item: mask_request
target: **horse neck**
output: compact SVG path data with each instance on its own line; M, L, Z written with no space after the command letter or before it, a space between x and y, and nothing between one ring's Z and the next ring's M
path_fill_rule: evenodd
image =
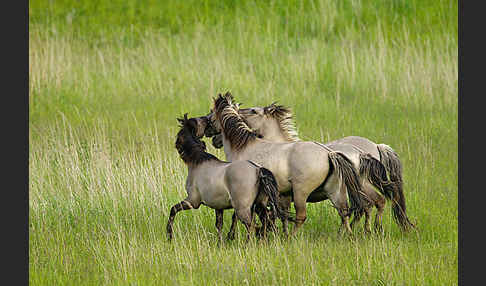
M249 143L243 148L239 150L233 150L231 147L230 141L223 135L223 146L226 157L226 160L231 162L239 160L243 160L252 159L252 154L254 154L262 145L266 140L262 141L261 139L255 139L255 141ZM275 142L270 142L273 143Z
M186 163L187 168L188 170L187 181L190 182L194 182L197 177L199 177L202 172L200 171L207 167L207 162L203 162L203 163L196 164L190 163Z
M290 135L287 134L276 118L268 118L266 119L265 119L261 127L259 128L259 132L264 138L266 140L274 142L295 142L300 140L298 140L289 138Z
M280 127L277 126L276 128L269 128L267 127L262 129L260 134L262 135L264 139L269 141L276 142L289 142L289 141L285 135L280 128Z
M225 155L227 161L231 162L233 161L232 157L236 155L237 154L233 154L233 150L232 150L230 141L229 141L224 134L222 134L223 148Z
M198 142L193 138L188 136L182 145L177 146L177 149L180 156L189 169L193 168L202 163L209 160L218 160L216 157L209 153L205 152L204 147L200 143L202 142Z

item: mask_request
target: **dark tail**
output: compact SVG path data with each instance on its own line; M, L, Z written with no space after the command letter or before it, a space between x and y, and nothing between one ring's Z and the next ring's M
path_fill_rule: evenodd
M291 218L288 212L280 207L279 200L279 196L280 194L278 190L278 186L275 178L272 172L264 167L260 167L258 173L258 191L268 196L270 208L271 208L273 213L277 215L278 218L282 220L287 220L294 221L294 218Z
M372 185L376 187L380 193L388 199L392 200L394 196L395 188L395 184L390 180L388 180L386 169L384 165L379 161L367 153L360 153L360 168L359 172L360 176L368 179Z
M392 209L393 216L398 225L405 231L416 227L409 219L406 214L406 206L405 197L403 192L402 169L402 165L398 155L392 148L384 144L379 144L377 145L380 156L380 160L386 171L385 175L381 174L380 176L388 181L385 185L387 190L384 191L384 194L387 199L391 200L393 204Z
M347 189L348 197L350 201L350 208L349 213L354 212L362 213L366 207L372 203L368 197L363 191L361 182L357 172L353 164L349 159L339 152L329 152L329 158L334 168L342 179Z

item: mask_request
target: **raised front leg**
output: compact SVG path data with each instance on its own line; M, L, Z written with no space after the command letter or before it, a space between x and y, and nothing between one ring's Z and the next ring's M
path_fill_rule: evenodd
M184 210L192 209L194 208L191 204L191 203L185 200L184 200L179 203L172 206L170 210L170 214L167 225L166 229L167 231L167 238L172 241L173 233L172 226L175 216L179 211Z
M222 236L223 218L223 214L224 210L215 210L216 219L215 224L216 229L217 227L218 235L218 243L221 243L222 241Z

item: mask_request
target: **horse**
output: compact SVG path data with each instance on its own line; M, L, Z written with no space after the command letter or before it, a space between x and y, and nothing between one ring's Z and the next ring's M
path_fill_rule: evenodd
M358 174L351 161L340 152L333 151L317 142L274 142L266 140L255 132L251 130L237 111L237 107L233 103L233 96L228 91L224 96L220 93L217 98L213 99L214 103L211 114L207 115L209 123L205 131L206 137L212 137L217 134L222 134L222 140L226 157L229 161L248 159L256 162L269 169L275 176L279 191L281 196L291 196L296 211L295 222L291 235L294 235L306 220L306 202L318 202L329 198L341 218L340 232L344 229L347 233L352 234L349 222L349 217L352 211L362 212L370 202L362 188ZM348 206L348 196L350 201Z
M201 204L205 205L215 210L216 216L216 225L219 241L222 240L223 213L225 209L234 208L236 217L245 225L249 241L250 235L254 230L253 219L256 206L266 209L267 203L280 219L285 219L286 213L279 208L279 195L275 178L271 171L250 160L243 160L231 162L225 162L220 160L212 154L206 152L205 142L200 140L204 135L204 129L208 121L201 118L187 118L187 112L183 118L177 118L180 124L180 129L178 133L175 145L180 157L188 168L188 174L186 180L186 187L187 196L184 200L172 206L166 229L168 239L172 241L173 233L172 226L176 215L179 211L199 208Z
M403 232L416 227L406 215L406 205L402 180L402 165L397 153L386 144L377 144L366 138L355 136L349 136L323 144L334 151L340 151L351 160L359 171L364 190L377 209L374 225L375 231L382 231L382 216L386 202L384 198L392 201L392 208L393 218ZM264 107L238 108L238 112L250 128L267 140L277 142L301 142L294 122L292 112L290 108L273 103ZM370 222L371 208L364 209L365 217L365 231L371 232ZM213 137L212 142L215 148L222 148L222 134ZM362 213L354 212L355 216L351 223L351 227L360 220ZM290 200L281 200L283 209L288 209L290 205ZM284 232L286 223L284 221ZM375 187L379 192L375 192Z

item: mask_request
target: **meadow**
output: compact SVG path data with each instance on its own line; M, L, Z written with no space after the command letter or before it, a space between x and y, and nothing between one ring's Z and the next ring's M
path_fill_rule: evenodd
M58 1L29 1L29 285L447 285L458 285L458 48L457 1L380 0L250 1ZM190 117L207 114L216 95L230 90L243 107L267 105L275 101L292 108L300 138L328 142L352 134L392 146L401 157L408 217L418 225L418 232L402 233L392 219L390 203L386 207L383 223L385 234L365 235L360 224L352 238L342 238L337 233L340 221L336 211L328 201L308 205L308 218L298 235L289 241L278 235L245 243L245 228L239 223L236 240L218 245L213 211L203 206L198 210L179 212L174 223L174 240L168 243L165 230L170 207L184 198L187 171L174 146L178 128L176 118L187 112ZM224 152L213 148L206 138L209 152L224 160ZM223 231L228 232L232 211L226 211Z

